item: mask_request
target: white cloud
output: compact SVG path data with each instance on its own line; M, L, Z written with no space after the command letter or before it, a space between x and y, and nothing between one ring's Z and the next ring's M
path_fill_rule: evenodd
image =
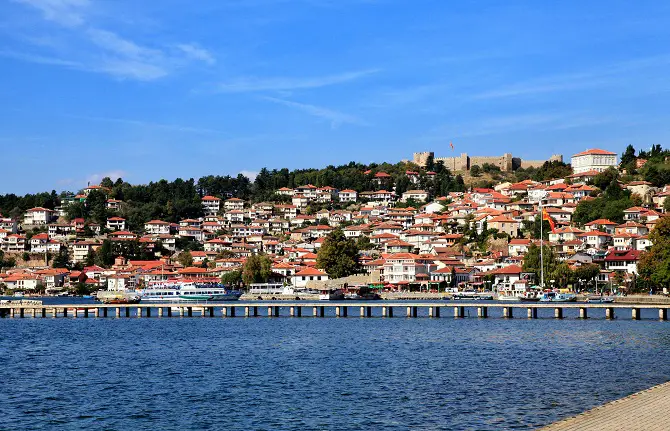
M317 88L349 82L378 72L378 69L364 70L320 77L304 78L277 77L273 78L259 78L251 77L241 78L229 82L221 83L218 87L218 91L228 93L276 91Z
M366 122L354 116L314 105L306 104L270 97L263 97L262 99L306 112L310 115L328 120L331 124L331 128L336 128L340 125L346 123L360 125L369 125Z
M40 37L24 37L24 41L32 45L40 52L19 49L0 51L0 56L10 57L24 61L67 67L90 72L103 73L119 78L147 81L159 79L190 65L194 62L201 62L211 65L215 63L214 55L193 43L164 46L155 43L151 46L137 42L108 29L101 28L90 24L87 14L91 13L92 6L89 0L14 0L41 11L44 19L63 27L62 43L46 45ZM99 10L95 21L100 21ZM53 30L47 26L46 31ZM36 32L43 29L35 28ZM48 49L49 55L44 54Z
M251 181L253 182L257 176L259 172L257 171L255 171L243 170L239 173L247 177Z
M190 58L197 60L199 60L211 65L216 63L216 60L212 54L206 49L202 48L195 44L179 44L175 46L182 51Z
M13 0L15 1L35 8L41 11L43 16L47 20L52 21L67 27L74 27L82 25L85 21L84 17L85 9L90 6L90 0Z

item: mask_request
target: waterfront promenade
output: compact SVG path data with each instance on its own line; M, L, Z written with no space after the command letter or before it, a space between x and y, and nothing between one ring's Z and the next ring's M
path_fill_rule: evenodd
M274 317L355 317L381 317L388 318L404 316L410 318L424 317L435 318L445 317L462 318L468 317L489 318L491 309L500 312L500 317L510 319L515 317L538 318L539 311L557 319L563 319L568 311L573 312L579 319L598 318L614 319L619 318L639 320L643 311L655 313L659 320L667 320L670 304L600 304L578 303L511 303L443 301L426 302L404 301L400 302L378 301L236 301L223 303L184 303L96 304L60 304L8 303L0 304L0 314L11 318L38 317L171 317L175 316L186 317L198 316L207 317L257 317L261 316Z
M670 382L668 382L603 405L573 417L555 423L541 429L540 431L608 431L612 430L641 431L664 431L670 429Z

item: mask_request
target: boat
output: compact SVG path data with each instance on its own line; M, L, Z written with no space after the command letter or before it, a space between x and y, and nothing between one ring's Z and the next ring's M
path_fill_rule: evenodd
M540 297L539 302L576 302L577 298L575 294L567 293L558 293L553 291L551 292L544 292Z
M354 293L346 294L344 299L349 300L381 300L381 296L376 292L367 286L362 286Z
M541 295L539 291L535 290L529 290L525 292L519 297L520 301L525 302L536 302L540 301L541 297Z
M214 283L179 282L177 283L159 283L151 285L144 289L138 289L136 292L143 301L236 301L242 296L242 292L227 289L225 285Z
M140 302L140 296L136 294L131 292L121 291L99 291L96 296L98 300L105 304L134 304Z
M478 297L479 295L473 290L465 290L461 292L457 292L452 295L451 294L451 299L456 299L454 300L463 299L475 299L473 300L479 299Z
M499 295L497 298L498 301L520 301L521 299L521 297L517 295L503 295L499 294Z
M22 291L15 291L12 296L17 298L21 298L25 296L24 292Z
M345 299L345 295L343 290L341 289L327 289L327 288L321 290L319 296L319 300L341 300Z
M587 297L586 302L591 303L612 303L616 300L612 297L608 296L594 295L590 295L592 296Z

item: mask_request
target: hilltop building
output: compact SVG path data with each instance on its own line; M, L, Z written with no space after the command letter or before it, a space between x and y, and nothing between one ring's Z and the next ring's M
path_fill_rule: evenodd
M571 164L574 174L579 174L592 171L602 172L611 167L617 167L617 157L616 153L600 149L590 149L577 154L576 154L571 157Z
M434 152L418 152L413 154L413 162L420 166L424 167L431 156L435 162L442 161L445 167L453 171L464 171L469 170L476 165L481 166L487 163L499 167L501 171L508 172L521 168L538 167L542 166L547 161L563 161L562 155L553 155L547 160L524 160L520 158L513 157L512 153L505 153L501 156L470 156L466 153L461 153L461 156L451 157L435 157Z

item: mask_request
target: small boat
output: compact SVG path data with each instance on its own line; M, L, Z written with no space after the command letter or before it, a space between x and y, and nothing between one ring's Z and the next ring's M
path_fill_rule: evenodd
M531 290L524 292L520 297L520 301L525 302L536 302L540 301L541 296L539 291Z
M345 299L345 295L343 290L341 289L322 289L320 292L319 296L319 300L341 300Z
M497 299L500 301L520 301L521 299L521 297L516 295L499 295Z
M614 298L609 296L592 295L588 297L587 296L586 302L591 303L612 303L616 300Z
M487 294L481 293L482 294L477 294L475 298L473 299L478 300L493 300L494 298L495 297L491 294Z
M139 295L134 294L130 292L122 291L99 291L96 296L99 301L105 304L132 304L139 303L140 299Z
M576 302L577 298L575 294L565 293L550 292L546 292L541 295L539 302Z

